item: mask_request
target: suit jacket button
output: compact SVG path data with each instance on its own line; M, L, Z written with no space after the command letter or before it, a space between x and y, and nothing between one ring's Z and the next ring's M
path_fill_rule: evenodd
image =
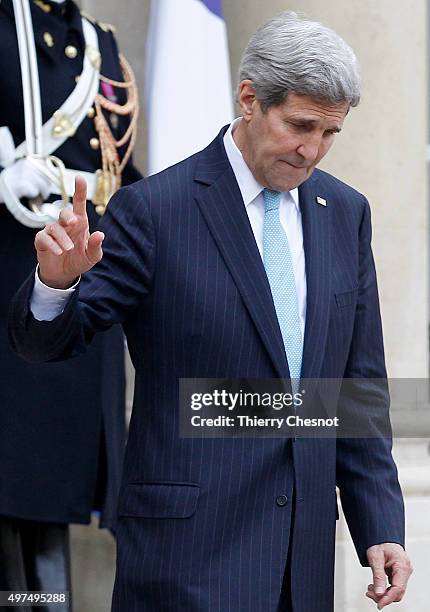
M288 502L288 497L285 495L281 495L277 497L276 500L277 505L281 507L285 506Z

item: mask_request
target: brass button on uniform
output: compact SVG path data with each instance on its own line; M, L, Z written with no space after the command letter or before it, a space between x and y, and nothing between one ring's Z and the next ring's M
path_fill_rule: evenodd
M110 116L110 122L112 126L113 129L118 129L119 121L118 115L114 113L111 113Z
M76 47L72 45L67 45L65 48L65 54L68 58L73 59L77 57L78 53L78 51Z
M89 118L93 118L95 115L95 110L92 106L87 112L87 117Z
M54 39L51 33L49 32L44 32L43 37L43 39L46 45L51 48L52 47L54 46Z
M99 148L100 144L98 138L92 137L89 142L90 143L90 147L94 150L100 149Z
M51 6L47 4L41 0L34 0L34 3L42 10L46 13L52 12L51 11Z

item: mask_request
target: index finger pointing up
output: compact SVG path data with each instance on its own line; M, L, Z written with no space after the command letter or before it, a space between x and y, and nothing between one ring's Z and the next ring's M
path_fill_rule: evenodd
M87 188L85 179L81 176L77 175L75 178L75 190L73 198L73 210L76 215L86 215L86 200Z

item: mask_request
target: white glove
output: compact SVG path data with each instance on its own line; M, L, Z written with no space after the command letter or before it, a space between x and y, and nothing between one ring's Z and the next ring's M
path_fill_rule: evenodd
M36 198L39 194L44 201L50 194L50 180L44 175L27 159L21 159L6 168L1 172L4 174L10 188L18 199L25 197L30 198ZM0 203L4 203L4 198L0 190Z

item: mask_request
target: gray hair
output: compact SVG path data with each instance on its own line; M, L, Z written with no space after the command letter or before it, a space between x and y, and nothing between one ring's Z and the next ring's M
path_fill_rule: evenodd
M252 81L258 99L264 112L271 106L280 105L290 92L335 104L347 102L353 107L358 105L360 98L360 81L358 61L353 51L341 37L332 30L318 23L302 19L293 11L285 11L261 26L251 38L242 56L239 69L239 82L248 79Z

